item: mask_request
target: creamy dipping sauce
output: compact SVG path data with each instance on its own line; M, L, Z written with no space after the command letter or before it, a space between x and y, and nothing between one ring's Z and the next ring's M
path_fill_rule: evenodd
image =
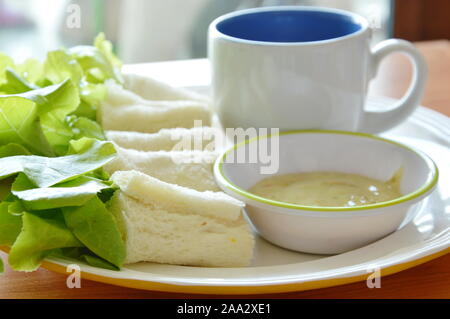
M391 200L401 197L400 186L401 173L399 170L390 180L385 182L359 175L336 172L312 172L282 175L269 177L259 182L248 191L254 194L266 198L282 202L307 206L330 207L345 207L362 206Z

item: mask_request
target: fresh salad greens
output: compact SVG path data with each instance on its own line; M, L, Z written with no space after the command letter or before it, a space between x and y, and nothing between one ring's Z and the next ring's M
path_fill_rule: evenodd
M31 58L18 65L8 56L0 53L0 246L7 246L9 250L8 262L12 269L22 271L32 271L38 268L45 257L52 256L79 259L93 266L116 270L120 268L125 258L125 246L123 236L114 215L108 209L108 202L116 189L101 167L114 158L115 154L114 146L105 140L102 128L96 121L97 106L106 98L105 81L112 80L122 84L121 63L113 53L111 43L101 34L96 38L93 46L81 46L49 52L44 63ZM4 270L0 258L0 273Z

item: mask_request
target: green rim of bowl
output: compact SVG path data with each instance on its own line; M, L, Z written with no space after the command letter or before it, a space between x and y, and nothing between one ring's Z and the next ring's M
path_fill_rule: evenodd
M324 212L355 211L366 210L386 207L406 202L421 196L425 194L429 191L434 188L438 181L439 173L437 166L433 160L427 155L398 142L377 136L365 133L331 130L298 130L294 131L289 131L276 134L269 134L264 136L252 138L237 144L224 152L217 160L215 164L215 169L226 182L225 187L247 198L261 203L279 207L297 210L317 211ZM392 200L364 206L346 207L328 207L306 206L277 201L258 196L247 191L234 184L224 173L223 168L224 160L228 154L236 150L240 147L248 144L254 141L262 139L268 139L276 135L281 136L299 134L304 134L307 133L350 135L373 139L389 143L413 152L431 164L434 169L431 173L433 175L432 179L416 191Z

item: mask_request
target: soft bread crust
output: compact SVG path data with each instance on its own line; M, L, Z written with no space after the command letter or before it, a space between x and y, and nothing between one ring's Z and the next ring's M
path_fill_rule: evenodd
M154 133L165 128L193 128L198 122L203 126L209 126L211 123L211 112L206 102L191 100L174 100L166 101L146 100L132 92L124 89L115 83L107 82L108 92L108 97L100 106L97 114L98 120L101 124L104 130L135 131L145 133Z
M144 152L116 147L117 155L114 159L104 166L104 169L111 174L117 171L132 170L136 170L159 179L163 181L181 186L191 188L200 191L219 191L220 189L215 182L213 171L213 165L217 156L217 152L193 151L189 151L169 152L165 151L149 152Z
M105 133L107 138L122 148L133 149L141 151L173 151L196 150L208 150L213 151L215 147L215 129L210 127L196 127L191 129L181 128L162 129L158 132L153 134L127 131L106 131Z
M242 213L242 203L224 194L217 193L213 194L184 189L159 181L138 172L119 172L113 175L113 180L120 186L121 191L116 192L111 202L111 208L120 218L126 233L125 237L127 250L126 264L144 261L182 265L217 267L241 267L248 266L252 259L254 244L254 238L249 226ZM147 196L161 186L154 198ZM208 213L208 203L212 209ZM181 206L185 202L185 209Z

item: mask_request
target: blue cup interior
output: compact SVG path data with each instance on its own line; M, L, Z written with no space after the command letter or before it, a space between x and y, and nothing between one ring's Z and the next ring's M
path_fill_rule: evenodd
M225 19L217 24L217 30L223 34L232 37L245 40L268 42L309 42L329 40L342 37L357 32L363 28L362 22L354 18L354 16L333 12L309 10L276 10L272 11L266 11L247 13Z

